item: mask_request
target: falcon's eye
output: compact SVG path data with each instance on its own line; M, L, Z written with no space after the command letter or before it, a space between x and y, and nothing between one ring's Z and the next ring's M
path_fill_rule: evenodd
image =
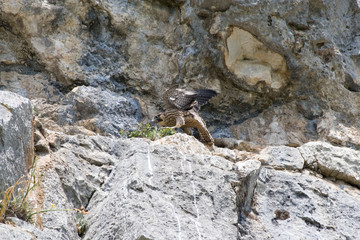
M161 115L158 115L154 117L154 121L155 120L158 122L164 121L163 120L161 117Z

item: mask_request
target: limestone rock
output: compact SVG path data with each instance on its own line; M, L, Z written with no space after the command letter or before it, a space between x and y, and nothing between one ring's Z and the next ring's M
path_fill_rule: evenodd
M33 234L25 232L22 228L10 226L11 225L1 224L0 226L0 230L2 238L2 239L7 240L17 239L26 240L32 240L36 239L36 235L35 237Z
M76 217L76 211L62 211L65 209L70 209L86 207L95 192L99 191L104 182L114 168L115 163L119 162L119 158L127 145L120 139L115 139L110 137L79 135L67 135L45 130L45 140L50 146L48 152L39 152L36 161L38 184L36 188L32 191L30 200L35 203L35 207L34 211L49 210L54 210L41 214L34 215L34 222L36 222L36 227L31 224L13 219L12 220L16 226L31 234L38 239L80 239L76 224L80 224ZM53 144L57 141L57 145Z
M32 117L32 110L29 100L14 93L6 91L0 91L0 163L1 161L0 170L0 192L11 186L21 177L27 175L27 170L31 167L33 160L33 140Z
M357 120L359 113L358 85L359 39L356 35L359 5L353 0L340 5L333 1L317 2L308 1L280 3L276 1L250 3L244 2L224 1L220 4L216 1L133 1L131 5L125 1L90 1L86 2L69 1L63 2L49 1L45 3L39 0L27 2L5 0L0 4L1 18L0 50L2 66L1 89L14 90L33 93L27 87L17 83L17 79L35 83L33 75L40 80L36 87L43 93L38 95L57 101L52 90L66 94L76 86L85 85L104 88L113 92L125 92L137 96L144 104L143 114L150 119L161 109L161 93L171 85L176 83L194 88L209 87L221 93L204 111L204 119L214 128L226 129L232 125L240 125L247 120L257 122L256 117L267 109L292 102L300 107L299 115L312 122L321 117L323 111L330 109L346 117L336 120L345 125L345 119ZM298 128L296 135L301 135L304 129ZM273 112L280 118L281 112ZM266 124L261 126L263 131L267 128Z
M49 152L40 152L36 163L42 177L32 197L36 199L39 209L55 209L70 209L84 206L91 212L85 217L88 228L83 239L98 239L112 237L124 239L149 238L196 238L200 236L204 239L216 239L225 236L235 239L237 235L236 224L238 219L236 194L233 189L234 184L240 184L240 175L233 171L233 164L221 157L212 155L204 146L204 151L196 153L191 149L183 148L180 152L172 142L177 142L179 146L186 143L203 146L199 141L185 134L177 134L161 141L153 141L142 139L120 139L102 136L70 135L44 130L45 141L50 145ZM35 218L42 226L42 230L21 221L13 220L15 225L40 239L77 239L75 212L69 211L51 211L40 215ZM241 178L247 178L248 173L243 172ZM176 135L185 135L183 140ZM221 230L215 227L221 225ZM103 230L98 231L100 225Z
M115 165L110 176L103 185L101 190L95 193L89 205L90 214L88 218L89 228L84 239L99 239L111 237L122 239L192 239L196 238L209 239L218 239L222 238L235 239L237 234L235 224L237 220L235 194L231 187L231 181L235 181L237 177L235 173L231 171L232 165L223 158L194 154L190 151L186 154L161 145L157 142L149 143L140 140L131 140L129 147Z
M253 213L251 217L242 220L239 225L241 239L258 239L259 237L263 239L312 239L316 238L320 239L324 238L329 239L356 239L360 231L360 227L357 223L360 211L359 207L360 193L359 189L339 183L335 184L331 182L321 180L307 172L301 173L291 173L291 172L262 168L257 185L254 196L256 200L253 207ZM339 201L334 201L334 199L339 199Z
M145 239L169 232L169 239L186 238L223 239L225 235L235 239L312 239L317 238L338 239L355 239L358 235L359 194L358 167L360 99L360 40L359 36L360 6L359 1L302 1L158 0L150 1L136 0L42 1L1 0L0 5L0 90L12 91L31 100L36 118L35 148L39 163L38 172L44 176L33 195L39 209L49 209L53 203L60 208L92 207L86 239L98 236L113 238L114 232ZM163 109L161 94L173 84L195 89L210 87L220 94L203 108L201 114L214 138L227 138L217 142L223 147L229 146L234 150L217 147L211 152L193 137L179 134L154 142L146 140L124 140L119 137L119 128L130 128L140 121L145 123ZM6 226L0 230L17 237L24 231L23 238L54 239L77 239L75 214L71 211L48 212L35 220L43 224L43 231L14 219L15 227ZM16 142L26 142L28 137L1 125L0 137L11 137L11 141L0 141L0 153L4 150L8 156L22 153L5 146L16 138ZM27 116L20 116L25 110L12 112L0 105L2 124L24 125L30 133ZM23 173L26 164L22 162L17 165ZM149 229L142 228L140 220L148 223ZM334 145L315 142L310 141L327 141ZM151 163L153 174L149 171L149 158ZM5 101L15 101L12 96Z
M22 74L15 71L10 71L8 72L0 72L0 85L6 86L7 90L18 94L31 100L40 98L52 103L59 101L63 95L57 88L51 85L53 79L50 79L44 74L39 73L30 75L26 74Z
M69 236L63 234L57 229L53 229L49 228L41 229L28 222L13 217L9 219L12 223L11 225L3 224L0 225L2 235L2 239L6 240L21 239L27 240L28 239L34 240L37 239L41 240L50 239L69 239ZM77 239L75 235L73 240Z
M209 155L210 154L210 150L203 144L194 137L186 134L182 134L178 133L177 134L165 137L155 141L160 144L173 146L175 148L180 152L185 153L192 152L192 153Z
M57 136L59 144L57 149L52 148L51 154L41 154L38 159L37 166L41 170L42 178L34 197L38 202L39 209L53 209L52 204L54 204L56 209L69 209L86 207L93 194L98 191L105 180L113 169L113 165L117 162L125 145L119 139L115 139L99 136L76 135L72 136L58 133ZM45 231L54 231L61 235L63 239L79 239L76 227L76 215L75 211L52 211L37 217ZM38 235L35 231L34 234ZM57 239L56 237L51 239Z
M298 148L294 148L285 146L270 146L262 150L260 154L260 158L267 164L277 169L300 170L304 168L304 159L300 152Z
M287 66L284 58L280 54L273 52L265 46L247 31L234 27L230 35L227 39L227 48L225 53L225 62L228 69L241 81L245 81L246 85L253 86L263 82L265 86L273 90L278 91L286 85L287 81Z
M356 127L356 123L346 122L348 123L340 123L338 119L342 117L331 111L329 111L324 114L324 116L319 120L317 130L320 139L324 140L336 145L342 146L346 146L358 149L360 148L360 130Z
M135 99L125 97L105 90L101 90L91 87L80 86L74 89L62 98L61 103L57 106L54 104L50 105L42 101L35 102L35 109L45 121L43 122L47 123L47 127L53 130L64 131L69 134L81 133L92 134L98 133L106 135L120 136L120 130L130 130L135 128L137 122L141 119L141 114L138 103ZM53 123L56 123L55 127L52 127Z
M296 111L295 112L291 106L285 106L269 109L258 115L256 118L250 119L239 125L234 125L229 128L235 138L256 143L262 145L282 145L299 146L316 136L316 130L313 125L312 122L303 117Z
M313 169L318 172L325 176L332 177L336 179L345 181L356 186L360 186L360 155L359 151L343 147L335 147L328 143L324 142L310 142L305 144L299 148L301 154L305 161L305 164L311 169Z
M237 195L237 205L239 214L239 218L245 217L250 213L253 200L254 192L256 185L259 173L260 173L261 165L260 161L254 160L248 160L243 162L239 162L235 164L235 171L239 176L240 180L237 184L233 184L234 189Z

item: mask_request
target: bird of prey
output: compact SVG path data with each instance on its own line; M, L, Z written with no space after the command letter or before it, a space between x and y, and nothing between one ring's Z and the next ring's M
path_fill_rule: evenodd
M167 127L180 128L186 133L192 136L192 128L196 128L198 131L201 139L206 145L213 146L214 141L206 127L206 123L205 122L198 113L199 110L202 105L206 104L209 100L218 94L214 91L209 89L191 90L187 90L174 87L166 91L163 95L163 100L165 104L165 111L155 116L152 122L158 124L163 127Z

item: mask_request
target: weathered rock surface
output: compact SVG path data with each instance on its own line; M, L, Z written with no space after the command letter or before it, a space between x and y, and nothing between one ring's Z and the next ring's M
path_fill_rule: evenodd
M304 160L307 167L316 171L327 177L334 177L335 179L342 180L353 185L360 187L360 151L342 147L336 147L324 142L311 142L306 144L305 144L299 148L300 153Z
M356 124L348 124L350 123L344 124L338 122L337 118L341 117L331 111L325 113L323 118L318 123L317 131L320 139L327 141L335 145L344 146L357 149L360 149L360 131Z
M232 187L241 184L241 178L247 178L248 172L238 173L233 171L233 164L221 157L205 154L194 153L192 149L179 151L176 146L188 142L195 148L203 148L202 144L194 138L184 134L181 140L175 135L167 145L159 141L152 142L144 139L133 139L129 140L98 136L75 135L71 136L47 131L49 139L57 138L58 145L51 154L42 154L38 156L37 165L41 172L40 184L33 196L37 201L39 209L53 209L52 204L58 209L70 209L85 206L91 212L85 217L88 228L83 239L140 239L145 237L149 239L192 239L201 237L203 239L218 239L225 235L232 239L236 239L237 235L236 227L238 218L236 194ZM43 231L21 221L15 221L17 231L22 228L39 239L78 239L75 221L75 212L63 211L52 211L37 217L37 222L41 222ZM222 226L220 230L217 226Z
M84 133L90 135L97 133L104 135L110 135L119 137L121 129L125 130L134 129L137 123L142 117L139 104L135 99L123 96L106 90L102 90L92 87L79 86L75 88L63 97L59 104L48 104L43 98L38 101L33 101L35 111L38 113L40 121L49 129L58 131L62 131L68 134Z
M292 172L263 168L261 171L254 196L255 202L253 209L254 212L251 217L242 219L239 224L240 228L241 239L332 239L357 239L360 232L360 228L358 224L360 217L359 210L360 190L342 183L335 183L320 179L310 174L306 171L302 173L292 173Z
M67 135L50 131L46 131L46 139L53 139L47 143L51 146L49 154L40 153L37 162L37 167L40 171L42 178L39 186L34 194L39 209L54 209L51 204L55 204L55 209L60 209L59 211L48 212L35 220L40 223L45 232L55 231L60 238L55 237L50 239L78 239L76 215L75 211L60 211L63 209L81 208L81 206L87 206L92 196L95 192L100 190L100 187L113 169L113 165L117 162L120 155L123 150L125 145L121 140L108 137L80 135ZM44 234L48 237L50 235Z
M26 1L2 0L0 4L0 89L14 92L31 100L35 117L34 145L38 161L38 174L43 176L32 196L38 210L52 208L79 208L82 204L91 211L87 218L89 230L82 236L88 239L115 234L125 237L156 238L161 234L169 234L169 238L206 239L252 239L355 239L359 234L359 171L360 128L359 124L360 108L360 4L357 0L251 1L180 0L88 1ZM220 93L200 112L214 138L223 138L216 142L231 149L215 147L213 153L191 137L179 134L153 142L143 140L125 140L120 138L119 130L134 127L138 121L146 122L162 109L161 93L173 84L194 88L211 88ZM36 226L14 220L16 227L0 225L3 238L77 239L75 211L54 211L36 218ZM8 143L20 142L16 147L28 141L31 126L28 102L24 99L24 110L12 112L0 105L0 119L11 127L1 127L0 137L6 136L9 140L0 141L0 151L15 157L21 172L25 170L27 155L8 147ZM12 130L15 125L27 129L24 135ZM7 175L10 165L1 165ZM149 158L153 173L149 174ZM12 96L5 101L16 101ZM180 159L185 163L182 171ZM144 228L141 221L149 224Z
M36 239L36 236L30 233L25 232L22 228L11 226L12 225L1 224L0 226L0 230L2 237L2 239L7 240L17 239L30 240Z
M259 114L256 118L247 120L241 124L228 127L235 138L257 143L263 145L286 145L299 146L301 144L317 137L316 126L314 122L309 121L296 111L293 110L295 106L287 106L283 106L265 110L263 113Z
M107 181L103 184L102 189L94 194L89 205L90 214L88 219L89 227L84 239L199 239L219 239L225 236L230 239L237 239L236 227L237 217L235 195L230 183L238 181L236 174L232 171L232 164L223 158L204 155L194 154L190 151L186 154L155 143L138 140L132 142L120 157ZM202 144L194 140L190 140L194 144Z
M240 179L239 184L233 184L233 188L237 195L237 203L239 218L246 216L250 213L253 200L254 192L256 184L257 179L260 171L261 165L260 161L254 160L250 160L246 161L235 163L235 172L239 174Z
M0 91L0 168L0 192L11 186L21 177L27 175L27 170L31 167L33 160L33 145L32 110L29 100L11 92L5 91Z
M226 42L227 48L225 55L225 63L227 68L240 80L245 80L245 82L250 88L260 83L264 84L267 87L274 90L278 90L284 87L287 83L287 66L284 57L277 53L273 52L248 32L239 28L234 27ZM237 85L244 86L244 82L240 83Z
M356 125L359 114L359 73L358 64L360 44L358 38L359 6L356 0L322 2L310 1L281 3L277 1L259 2L252 4L227 1L219 3L212 1L138 1L127 2L95 1L79 3L75 1L45 3L41 1L23 2L6 0L1 3L1 54L0 62L1 88L14 91L32 99L41 97L53 105L76 85L88 85L105 88L112 92L126 92L138 98L145 120L155 115L161 107L160 94L174 82L196 88L203 87L212 88L220 93L204 111L203 116L209 123L212 133L269 144L300 144L324 136L330 141L360 145L351 139L359 138L358 132L354 135L334 126L342 125L347 127ZM333 128L327 134L318 134L317 125L322 123L330 109L334 118ZM258 135L245 131L248 127L260 131ZM267 110L274 119L260 114Z
M260 157L265 164L277 169L298 170L302 170L304 167L304 161L305 163L304 157L301 153L298 148L294 148L285 146L270 146L261 151L260 156ZM313 154L309 152L309 155L313 156Z

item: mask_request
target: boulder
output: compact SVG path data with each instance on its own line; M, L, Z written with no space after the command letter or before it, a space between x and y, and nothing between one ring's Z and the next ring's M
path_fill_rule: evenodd
M298 148L304 160L306 166L311 169L325 176L334 178L338 180L342 180L352 185L360 187L360 152L349 148L343 147L332 146L331 144L324 142L310 142Z
M129 131L135 128L142 115L138 101L133 98L123 96L107 90L102 90L92 87L81 86L75 88L70 92L64 96L58 104L50 104L45 101L34 101L34 108L45 127L52 130L61 131L70 134L82 133L89 135L93 135L97 133L104 135L121 136L120 130Z
M237 217L235 193L232 189L232 182L238 181L238 176L232 171L232 164L223 158L215 156L195 154L190 151L182 153L169 146L161 145L156 142L148 142L141 140L127 141L128 147L116 163L112 172L99 191L94 194L89 205L90 214L87 219L89 227L84 239L102 239L106 238L125 239L215 239L225 238L230 239L236 239L237 234L236 227ZM189 140L194 143L198 140Z
M34 155L33 143L32 112L31 104L29 100L14 93L6 91L0 91L0 172L0 191L3 191L14 184L21 177L26 175L28 169L32 166Z
M360 190L343 183L336 183L322 180L307 171L300 173L295 173L267 168L262 168L254 195L255 199L251 216L241 221L239 225L240 239L324 239L356 239L360 231L360 227L357 223L360 216L359 202L360 196Z
M289 147L285 146L270 146L263 149L260 153L260 157L261 159L265 164L277 169L298 170L302 170L304 167L304 160L303 156L299 150L298 148Z

